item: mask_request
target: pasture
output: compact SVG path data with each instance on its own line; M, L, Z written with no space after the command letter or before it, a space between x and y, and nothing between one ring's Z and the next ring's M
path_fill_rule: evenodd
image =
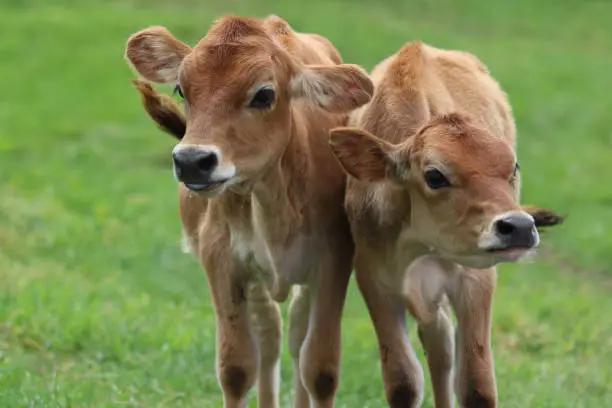
M493 316L493 346L500 401L502 408L595 408L612 406L612 217L612 97L612 24L612 2L543 1L483 2L474 0L425 2L343 0L277 1L149 0L0 0L0 249L0 407L220 407L222 402L214 371L215 320L204 274L194 257L182 254L175 182L172 176L170 152L176 141L157 130L145 113L129 80L135 77L122 58L128 35L149 25L163 25L192 45L204 35L212 20L224 12L261 16L277 13L297 30L321 33L337 46L346 62L362 64L368 70L409 40L420 39L438 47L468 50L482 59L509 94L517 120L524 203L537 204L570 215L564 225L544 234L539 257L528 263L501 266ZM362 299L352 281L343 322L343 364L336 406L372 408L385 406L375 336ZM282 370L282 406L290 406L291 363L285 346ZM424 407L433 407L429 383ZM415 330L411 330L412 339L424 361Z

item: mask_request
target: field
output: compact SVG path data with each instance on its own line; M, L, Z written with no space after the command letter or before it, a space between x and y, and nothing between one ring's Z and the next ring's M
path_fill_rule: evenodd
M612 23L612 3L591 1L440 1L434 2L382 0L376 2L339 0L281 1L145 0L0 0L0 76L2 80L0 103L0 407L221 407L214 369L214 319L205 276L194 259L181 253L175 182L171 172L170 153L175 141L155 128L143 112L129 80L134 77L122 59L127 36L148 25L161 24L193 45L218 15L227 12L265 16L271 12L286 18L297 30L316 31L334 41L346 60L369 68L409 40L420 39L443 48L457 48L473 52L483 60L509 93L517 119L524 202L547 206L570 216L562 227L544 235L540 257L534 262L502 266L495 303L493 343L501 408L535 407L612 408L612 214L612 97ZM343 372L336 406L353 408L385 406L375 338L363 303L353 282L343 324ZM285 348L283 358L282 406L290 406L290 361ZM424 407L434 407L429 385ZM414 344L422 351L412 329Z

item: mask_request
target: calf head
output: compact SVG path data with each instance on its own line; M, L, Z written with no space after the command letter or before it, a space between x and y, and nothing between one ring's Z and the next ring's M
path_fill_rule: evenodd
M518 201L517 180L519 168L513 148L506 142L489 134L465 116L454 113L432 119L413 136L399 145L392 145L362 130L354 128L337 128L331 131L331 148L348 174L363 182L388 182L389 188L407 192L410 198L410 208L390 210L405 211L411 236L428 246L444 257L469 267L486 268L501 262L517 261L539 244L538 227L555 225L561 222L561 218L552 212L534 207L521 207Z
M177 39L164 27L152 27L132 35L127 42L126 57L138 74L153 83L172 84L184 100L186 126L185 135L172 152L176 178L191 190L206 196L214 196L233 186L243 186L260 178L265 171L273 167L284 151L292 134L292 100L300 98L329 112L345 113L369 101L373 90L373 85L365 72L360 67L350 64L306 66L288 52L275 37L267 32L262 21L231 16L222 18L214 24L205 37L193 49ZM288 27L287 35L293 34Z

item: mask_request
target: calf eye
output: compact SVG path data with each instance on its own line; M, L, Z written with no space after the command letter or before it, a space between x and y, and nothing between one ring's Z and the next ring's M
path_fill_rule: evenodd
M451 185L447 178L437 169L432 169L425 172L424 177L427 184L430 188L434 190L449 186Z
M256 92L249 104L249 108L259 109L264 110L262 109L267 109L271 107L275 100L275 90L271 87L263 87Z
M177 84L174 88L173 93L174 94L178 94L183 100L184 98L184 96L181 89L180 85Z

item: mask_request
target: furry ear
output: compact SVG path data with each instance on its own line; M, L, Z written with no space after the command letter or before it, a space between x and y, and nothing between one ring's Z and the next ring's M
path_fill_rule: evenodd
M351 111L369 102L374 92L374 85L365 71L357 65L349 64L326 66L313 65L303 67L301 72L297 73L292 82L292 95L299 97L306 97L314 104L330 112L342 113Z
M536 227L540 233L542 232L542 228L546 228L551 227L562 224L566 217L558 214L551 210L539 208L535 206L529 205L522 206L522 210L530 214L534 218Z
M387 178L393 174L395 163L389 155L393 148L393 146L369 133L358 128L342 127L331 129L330 136L330 146L332 151L347 173L359 180L372 182L376 181L380 181Z
M158 126L162 130L180 140L182 139L186 131L186 121L180 106L168 95L158 93L151 85L143 81L137 80L132 80L133 84L140 93L143 106L148 114Z
M180 65L185 56L191 52L191 48L177 39L164 27L157 26L145 29L138 32L129 37L126 45L125 56L133 68L143 77L151 82L160 83L167 83L176 82Z

